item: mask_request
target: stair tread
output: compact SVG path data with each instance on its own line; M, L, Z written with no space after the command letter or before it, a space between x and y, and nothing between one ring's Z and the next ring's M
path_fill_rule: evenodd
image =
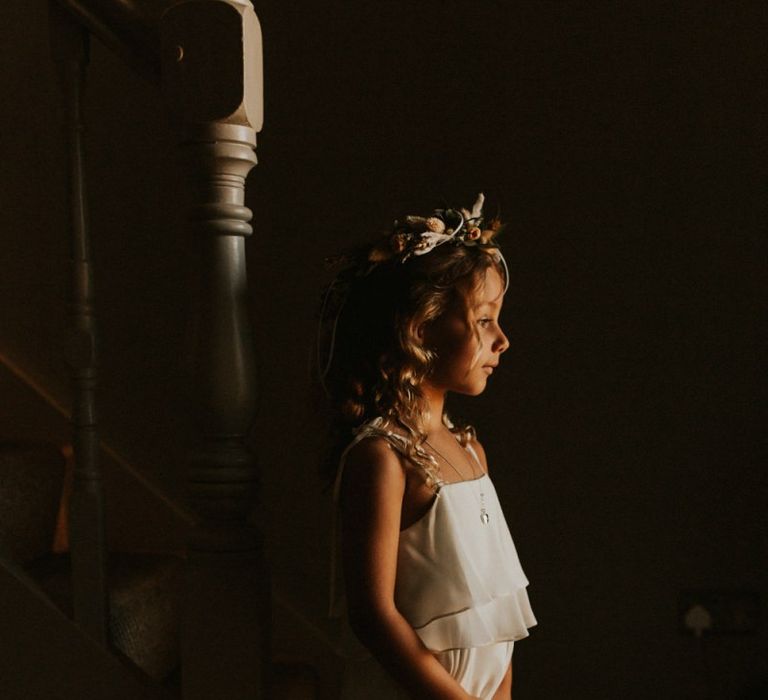
M109 621L110 637L114 645L150 676L159 679L167 675L178 664L181 584L183 572L183 558L175 554L123 552L109 552L107 559L107 574L110 617ZM46 593L67 615L72 616L71 562L69 554L51 554L40 558L26 567L28 571Z

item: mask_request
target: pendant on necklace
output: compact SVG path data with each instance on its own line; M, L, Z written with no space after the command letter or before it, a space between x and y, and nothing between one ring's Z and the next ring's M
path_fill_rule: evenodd
M490 517L485 507L484 498L484 493L480 490L480 497L481 513L480 517L481 521L484 525L487 525L490 519Z

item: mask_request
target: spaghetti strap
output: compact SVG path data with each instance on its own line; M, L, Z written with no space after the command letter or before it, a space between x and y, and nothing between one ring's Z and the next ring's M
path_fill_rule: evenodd
M482 473L486 473L485 469L480 461L478 456L474 448L472 447L471 443L467 443L466 448L472 455L477 463Z

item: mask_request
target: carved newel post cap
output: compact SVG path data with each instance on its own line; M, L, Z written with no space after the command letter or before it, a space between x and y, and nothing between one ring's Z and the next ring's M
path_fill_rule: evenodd
M171 6L164 14L161 21L162 81L169 108L174 118L185 124L199 124L220 122L247 127L256 132L260 131L263 123L263 83L262 40L260 24L251 4L243 0L191 0Z

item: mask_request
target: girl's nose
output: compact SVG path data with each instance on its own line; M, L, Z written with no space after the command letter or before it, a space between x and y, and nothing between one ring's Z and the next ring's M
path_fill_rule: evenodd
M509 341L507 337L499 327L499 334L494 343L493 349L500 354L507 350L509 346Z

